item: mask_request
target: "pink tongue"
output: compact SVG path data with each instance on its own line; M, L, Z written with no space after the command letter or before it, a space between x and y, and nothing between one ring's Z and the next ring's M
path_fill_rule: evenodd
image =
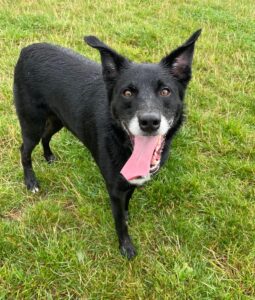
M150 166L152 158L153 153L157 145L160 136L135 136L134 139L134 148L131 156L124 166L123 167L121 171L121 174L128 180L130 180L141 176L142 177L148 175L150 170Z

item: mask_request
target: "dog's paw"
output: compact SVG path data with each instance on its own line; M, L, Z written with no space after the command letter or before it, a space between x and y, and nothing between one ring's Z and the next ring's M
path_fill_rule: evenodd
M130 260L136 256L136 254L137 254L135 249L131 242L131 241L127 242L126 242L121 245L120 246L120 250L121 254L125 257L127 257L128 260Z
M38 182L34 179L32 179L30 180L25 182L27 189L33 193L35 193L39 192L39 186Z
M44 155L45 158L48 163L51 164L56 161L56 157L52 154L48 155Z
M39 187L33 187L31 190L32 193L36 193L39 192Z

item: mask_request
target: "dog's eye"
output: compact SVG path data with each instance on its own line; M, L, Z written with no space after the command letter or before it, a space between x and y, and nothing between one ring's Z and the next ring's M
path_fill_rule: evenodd
M164 97L169 96L171 92L170 91L168 88L163 88L160 92L160 96Z
M127 97L128 98L132 96L133 94L131 90L129 89L125 89L122 93L124 97Z

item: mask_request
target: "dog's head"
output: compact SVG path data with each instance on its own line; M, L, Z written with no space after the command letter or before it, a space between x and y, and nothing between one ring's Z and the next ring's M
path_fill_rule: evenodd
M156 64L139 64L132 62L109 47L93 36L86 36L85 40L90 46L99 50L101 55L103 76L107 89L109 101L111 107L112 115L128 134L135 148L135 144L141 144L139 152L143 149L152 147L154 149L151 160L150 173L154 173L159 168L160 154L163 148L165 137L171 128L175 126L182 114L183 108L183 101L186 88L191 78L191 69L195 43L202 30L198 30L182 45L173 51ZM124 176L130 179L134 175ZM148 142L154 145L148 147Z

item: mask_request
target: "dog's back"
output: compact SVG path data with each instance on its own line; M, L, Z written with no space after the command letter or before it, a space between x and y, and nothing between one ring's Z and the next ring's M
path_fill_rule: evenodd
M90 142L96 133L95 128L91 131L89 124L95 123L94 114L98 111L107 109L106 101L102 100L106 98L106 93L102 77L101 65L94 62L68 49L45 43L39 43L30 45L22 50L15 69L14 80L14 99L17 112L21 123L26 124L25 127L29 128L38 126L37 130L41 131L50 115L58 120L81 140L87 142L85 146L93 147L93 143ZM83 126L81 122L88 122L86 133L82 130ZM36 135L34 131L32 136Z
M15 102L17 107L25 105L24 101L27 98L22 99L22 103L19 102L19 95L16 91L27 93L39 101L45 101L44 105L53 106L57 98L61 98L62 107L64 108L65 104L65 101L75 101L75 99L80 100L82 90L86 89L86 93L85 98L89 99L91 98L86 96L89 92L89 88L87 89L91 84L91 82L100 81L96 83L103 86L101 78L101 66L68 49L45 43L40 43L36 44L33 44L23 49L15 69L14 79L15 97ZM76 93L79 97L74 97Z

